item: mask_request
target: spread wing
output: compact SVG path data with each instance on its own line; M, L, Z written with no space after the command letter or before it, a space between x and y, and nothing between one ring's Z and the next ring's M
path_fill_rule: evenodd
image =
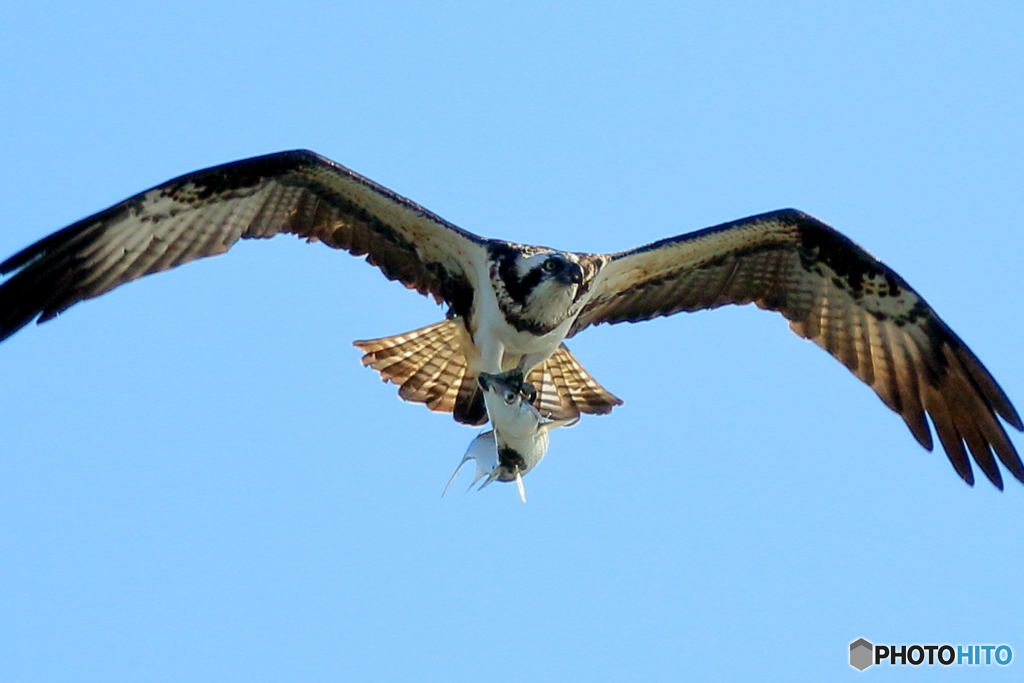
M974 484L968 451L994 485L1002 489L1002 478L992 452L1016 478L1024 482L1024 467L997 416L1022 431L1021 419L1003 391L975 355L900 276L843 235L818 220L795 210L781 210L679 236L613 255L595 285L594 294L579 316L569 336L592 324L642 321L683 311L690 312L727 305L752 303L786 316L793 331L824 348L873 389L888 407L900 414L919 443L930 451L934 443L925 417L927 413L954 468L967 483Z
M379 267L387 277L450 305L456 313L466 314L471 306L475 279L474 260L486 258L485 241L447 222L414 203L319 155L301 150L261 156L201 170L170 180L54 233L0 263L0 274L11 276L0 285L0 341L35 319L47 321L76 303L100 295L124 283L201 258L224 253L241 238L267 238L286 232L367 258L368 262Z

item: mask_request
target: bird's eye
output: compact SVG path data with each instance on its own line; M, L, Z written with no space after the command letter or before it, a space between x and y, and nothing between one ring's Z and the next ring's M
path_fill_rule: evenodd
M515 403L517 397L515 392L510 390L506 390L504 394L504 399L507 404L511 405Z
M544 271L549 272L553 272L557 269L558 265L556 259L550 258L544 262L542 267Z

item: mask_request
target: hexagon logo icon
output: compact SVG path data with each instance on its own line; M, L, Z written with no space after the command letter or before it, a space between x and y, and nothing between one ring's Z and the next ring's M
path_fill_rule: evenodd
M873 644L863 638L858 639L850 644L849 663L853 667L862 672L873 664Z

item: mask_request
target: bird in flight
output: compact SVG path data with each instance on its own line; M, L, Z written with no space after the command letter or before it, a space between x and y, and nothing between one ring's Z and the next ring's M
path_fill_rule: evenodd
M539 411L550 420L572 420L582 413L604 414L622 402L590 376L563 342L594 324L646 321L661 316L749 303L783 314L794 332L825 349L872 389L887 406L901 416L917 441L926 449L934 448L927 414L954 469L969 484L975 483L971 458L997 488L1004 486L998 462L1024 483L1024 467L999 418L1024 432L1019 414L984 365L905 280L837 230L793 208L761 214L611 254L578 253L484 238L459 228L405 198L316 153L299 150L266 155L204 169L172 179L51 234L0 263L0 341L32 321L46 322L75 304L140 277L228 251L239 239L268 238L285 232L363 257L389 277L449 307L444 321L407 333L355 343L364 353L363 362L397 385L402 398L453 414L460 423L483 424L488 414L478 378L483 371L513 382L525 380Z

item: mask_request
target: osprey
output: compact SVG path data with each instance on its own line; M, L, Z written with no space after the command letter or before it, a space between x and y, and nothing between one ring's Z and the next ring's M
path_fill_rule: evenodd
M542 460L549 447L549 430L573 424L580 418L568 420L545 420L537 409L530 403L522 389L522 381L481 372L478 377L493 429L481 433L472 442L443 490L444 495L464 465L471 459L476 461L476 473L469 488L482 478L487 477L479 488L483 488L493 481L516 482L520 499L525 503L527 498L522 478Z
M35 319L43 323L74 305L137 278L225 252L241 238L268 238L284 232L365 257L387 277L449 306L445 321L401 335L356 343L365 353L363 362L400 387L400 395L473 425L487 421L486 407L477 379L481 372L526 378L536 391L536 408L557 420L607 412L622 402L590 377L562 342L591 325L634 321L749 302L784 315L795 333L816 342L871 387L886 405L901 416L917 441L926 449L934 448L927 413L956 472L971 485L974 479L970 456L995 486L1003 488L998 460L1019 480L1024 481L1024 467L999 418L1024 432L1024 425L1009 399L980 361L904 279L852 241L817 219L790 208L761 214L613 254L576 253L483 238L452 225L418 205L332 161L308 151L288 151L225 164L177 177L58 231L0 263L0 273L11 276L0 285L0 341Z

